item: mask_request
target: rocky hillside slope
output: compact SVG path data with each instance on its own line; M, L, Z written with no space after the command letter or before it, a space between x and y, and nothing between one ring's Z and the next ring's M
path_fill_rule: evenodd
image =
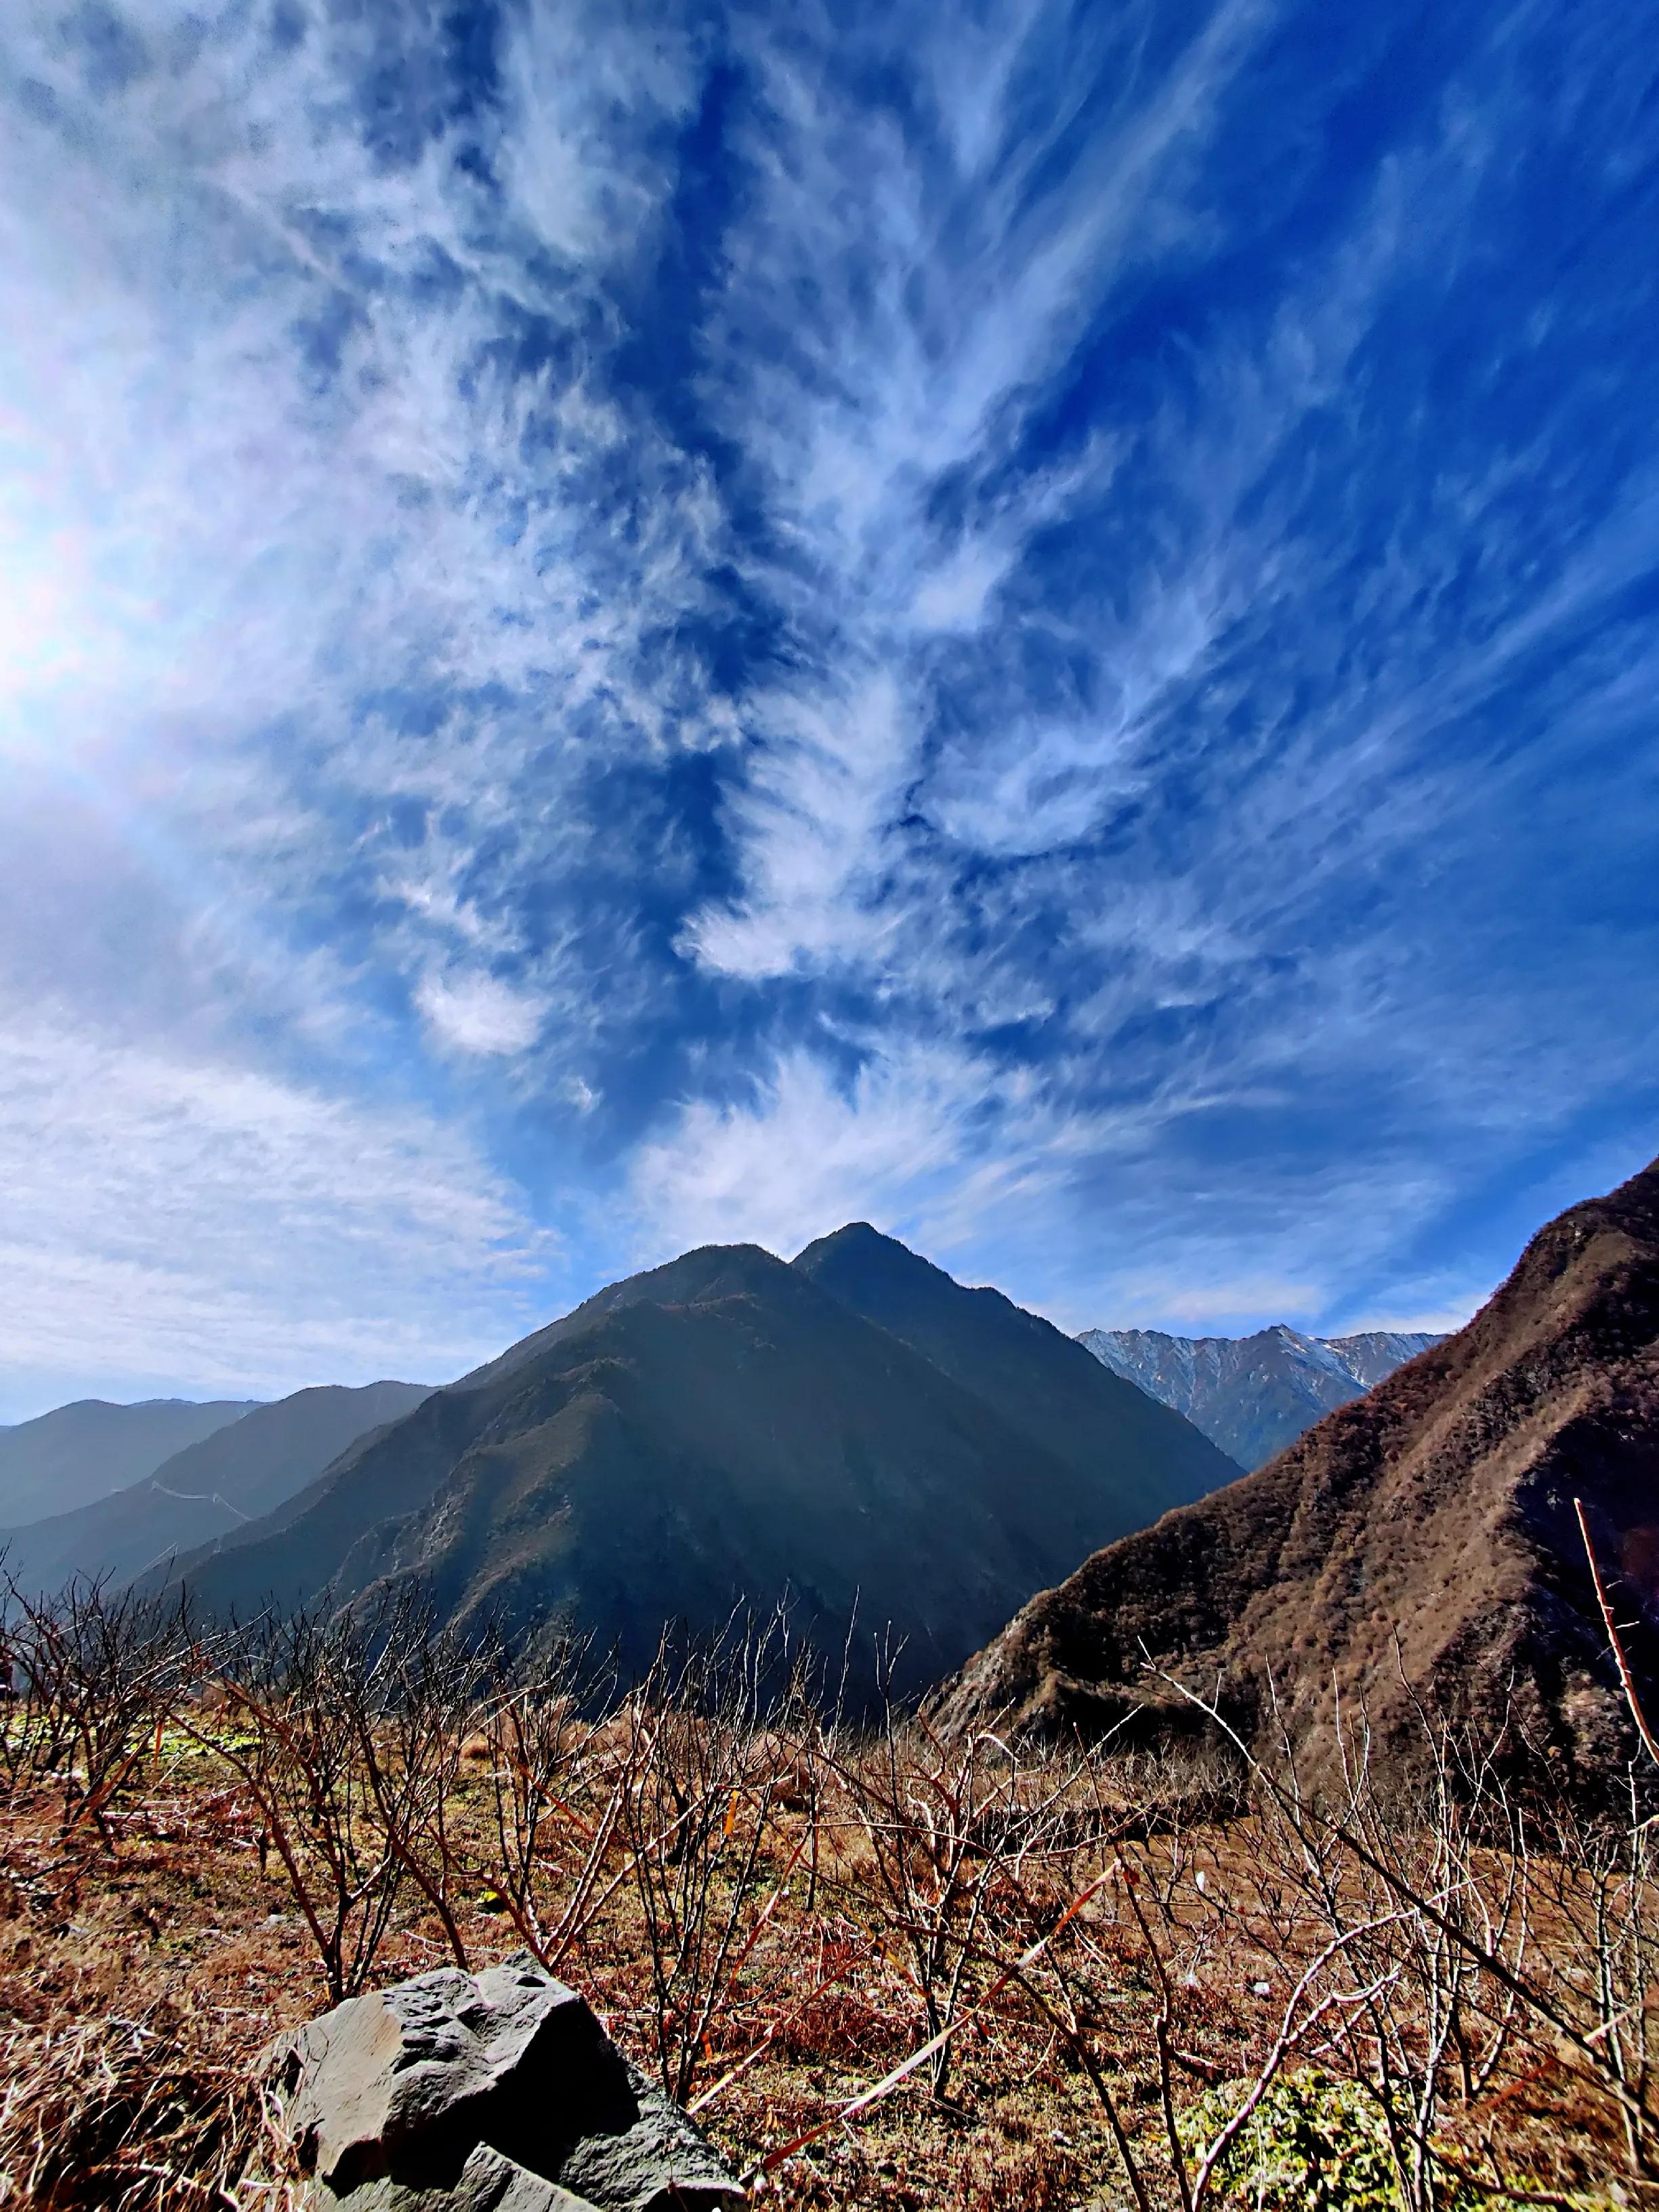
M1213 1688L1248 1728L1261 1723L1269 1668L1293 1729L1316 1734L1334 1686L1353 1715L1364 1706L1385 1743L1412 1735L1415 1695L1531 1741L1582 1778L1607 1772L1630 1743L1573 1509L1583 1497L1643 1681L1659 1682L1659 1162L1608 1195L1574 1207L1535 1235L1510 1279L1470 1323L1325 1419L1261 1471L1091 1557L1062 1584L1036 1597L941 1695L939 1710L951 1727L996 1714L1012 1726L1095 1733L1127 1719L1134 1731L1164 1732L1191 1716L1156 1670Z
M908 1282L911 1334L931 1344L933 1358L823 1286L833 1255L793 1267L751 1246L708 1248L616 1285L351 1451L310 1490L180 1569L201 1603L246 1610L267 1599L349 1603L419 1583L453 1621L567 1620L636 1668L648 1662L665 1620L711 1631L744 1601L763 1611L788 1592L798 1628L838 1654L856 1617L855 1655L867 1684L872 1638L890 1629L904 1644L899 1680L917 1686L961 1662L1027 1594L1092 1547L1231 1478L1237 1469L1182 1419L1112 1377L1066 1338L1002 1300L988 1303L867 1230L860 1233L865 1268Z
M1153 1330L1089 1330L1078 1340L1109 1369L1183 1414L1246 1470L1263 1465L1328 1413L1360 1395L1397 1368L1441 1340L1438 1335L1378 1331L1338 1338L1312 1338L1282 1324L1241 1338L1184 1338Z

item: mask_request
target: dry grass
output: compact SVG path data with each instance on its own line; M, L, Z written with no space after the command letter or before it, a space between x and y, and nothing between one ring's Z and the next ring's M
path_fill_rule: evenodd
M1194 2196L1204 2134L1253 2089L1317 2068L1387 2089L1396 2117L1431 2088L1419 2130L1433 2159L1406 2204L1659 2203L1647 2176L1656 2094L1644 2061L1650 1901L1608 1839L1599 1905L1589 1838L1508 1852L1360 1801L1333 1841L1261 1795L1240 1804L1237 1773L937 1745L914 1728L860 1739L824 1731L799 1705L779 1717L710 1675L668 1682L591 1722L556 1683L528 1701L476 1697L427 1738L408 1719L370 1725L349 1796L350 1861L386 1907L361 1964L370 1985L463 1957L475 1968L531 1939L588 1996L618 2040L676 2087L717 2141L779 2205L1028 2212L1063 2206L1181 2208L1254 2200L1222 2160ZM341 1844L264 1739L289 1726L267 1692L203 1702L180 1673L121 1759L93 1817L72 1752L46 1772L15 1754L0 1810L0 2201L162 2212L284 2204L295 2184L260 2094L254 2059L273 2033L329 2003L341 1966L314 1932ZM1478 1972L1436 1926L1435 1914L1467 1922L1491 1958ZM1623 1950L1592 1955L1597 1913L1623 1912ZM933 2052L876 2103L845 2109L931 2044ZM1489 1961L1517 1962L1537 2001L1521 2001ZM1421 1883L1428 1918L1401 1908L1399 1883ZM1605 2076L1615 2047L1625 2067L1624 2106Z
M222 2042L202 2016L157 2003L138 2018L107 2013L12 2033L3 2039L6 2087L0 2102L0 2187L9 2198L68 2212L94 2207L130 2207L130 2212L298 2203L283 2142L266 2097L246 2067L230 2063Z

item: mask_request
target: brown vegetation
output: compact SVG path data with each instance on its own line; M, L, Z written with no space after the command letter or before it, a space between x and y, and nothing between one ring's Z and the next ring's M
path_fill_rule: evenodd
M1330 1695L1365 1702L1384 1750L1415 1750L1419 1697L1468 1718L1485 1740L1504 1735L1519 1768L1544 1757L1579 1791L1595 1789L1637 1747L1586 1562L1573 1500L1581 1498L1630 1635L1631 1662L1649 1699L1659 1680L1659 1162L1607 1196L1574 1207L1535 1235L1510 1279L1472 1322L1325 1419L1257 1473L1094 1554L1062 1584L1036 1597L953 1683L939 1704L939 1724L1094 1733L1129 1726L1168 1738L1203 1720L1171 1685L1148 1698L1147 1661L1189 1683L1215 1685L1244 1732L1273 1735L1270 1680L1281 1686L1300 1742L1323 1737L1326 1771L1335 1771Z
M71 2208L277 2207L295 2191L253 2064L270 2034L349 1991L453 1959L476 1966L521 1945L581 1987L625 2044L750 2172L758 2199L803 2207L1118 2207L1195 2212L1227 2203L1454 2205L1649 2202L1659 2197L1659 2089L1647 2051L1659 1936L1645 1825L1585 1818L1515 1792L1468 1739L1425 1729L1426 1777L1412 1799L1379 1796L1356 1716L1340 1785L1310 1796L1287 1750L1252 1765L1212 1726L1210 1749L1185 1764L1054 1746L1022 1753L987 1732L947 1743L913 1718L855 1733L836 1725L764 1637L661 1660L645 1685L614 1693L569 1650L526 1658L434 1638L410 1609L368 1626L299 1620L206 1644L143 1607L82 1592L64 1607L14 1616L9 1705L0 1729L0 2200Z

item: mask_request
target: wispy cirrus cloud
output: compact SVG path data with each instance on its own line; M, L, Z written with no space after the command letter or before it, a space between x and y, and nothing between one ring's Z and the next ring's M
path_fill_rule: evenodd
M690 1237L748 1233L784 1244L861 1212L1080 1322L1349 1318L1455 1300L1510 1258L1522 1207L1651 1141L1654 686L1653 180L1639 35L1605 2L1478 6L1426 37L1403 9L1318 22L1298 0L1096 9L1054 0L964 0L961 7L656 9L22 3L0 29L0 982L118 1089L242 1081L250 1174L277 1177L295 1099L374 1155L387 1129L482 1208L453 1246L457 1350L500 1323L492 1239L546 1267L535 1224L562 1235L543 1304ZM212 1118L143 1110L108 1140L200 1192L202 1279L231 1266ZM355 1249L402 1255L412 1234L390 1170L358 1191ZM425 1278L388 1258L414 1288L363 1308L428 1342ZM102 1276L139 1346L155 1285ZM250 1345L277 1326L276 1275L242 1313ZM13 1146L58 1094L21 1085Z
M654 744L673 702L641 675L651 629L667 634L695 600L717 521L696 468L606 390L605 279L672 181L641 149L692 89L681 41L619 42L603 26L529 15L505 46L494 98L458 117L436 27L423 15L343 18L233 14L187 31L47 7L12 32L9 224L18 241L8 320L33 332L7 394L18 447L11 542L57 613L10 702L19 726L125 789L169 757L184 783L170 809L176 834L236 854L242 890L281 922L325 921L329 873L373 903L371 957L392 957L416 986L428 968L536 958L515 914L526 874L583 833L580 787L590 763ZM626 128L605 130L593 103L607 69L629 82ZM500 157L515 188L503 211L462 154ZM43 209L25 185L44 163L59 185ZM585 58L580 97L569 76L573 41Z
M108 1043L13 1008L0 1021L0 1176L7 1198L0 1240L0 1312L10 1366L40 1389L76 1389L89 1376L117 1395L140 1395L156 1382L192 1376L203 1389L234 1383L271 1395L319 1380L363 1382L389 1372L436 1382L494 1349L536 1311L529 1296L552 1255L503 1182L464 1140L418 1110L368 1110L225 1062Z
M640 1254L653 1260L690 1245L742 1237L787 1254L849 1219L864 1217L933 1252L952 1255L969 1249L988 1212L1018 1206L1036 1222L1051 1219L1082 1153L1107 1133L1057 1112L1027 1076L945 1044L909 1045L890 1054L869 1044L854 1058L842 1045L839 1072L820 1054L799 1048L782 1056L739 1097L717 1107L705 1099L687 1100L672 1125L634 1156L630 1195Z
M701 918L690 940L711 965L752 975L837 961L850 918L883 898L884 843L919 789L959 832L975 811L987 850L1021 850L1086 737L1026 712L1006 740L1024 765L999 768L977 747L956 795L923 748L937 712L927 647L996 628L995 602L1034 535L1110 480L1113 444L1094 440L1057 465L1015 464L1022 428L1105 295L1194 220L1182 203L1215 103L1267 18L1261 7L1229 0L1178 46L1167 70L1137 84L1127 66L1147 27L1124 18L1113 34L1084 11L1015 9L992 27L969 81L954 26L918 40L908 21L848 39L844 24L808 13L785 37L757 37L744 52L759 82L754 114L738 143L757 181L702 335L720 418L739 437L770 525L754 582L778 601L790 629L794 696L753 702L754 755L729 808L743 886L737 906ZM903 70L908 111L867 97L872 76Z

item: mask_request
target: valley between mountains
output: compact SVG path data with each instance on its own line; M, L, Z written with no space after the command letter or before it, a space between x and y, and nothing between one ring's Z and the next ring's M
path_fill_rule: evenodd
M39 1593L88 1577L229 1619L273 1606L359 1613L416 1592L440 1623L468 1633L558 1626L611 1656L625 1678L648 1668L666 1623L698 1638L784 1607L793 1638L842 1661L853 1696L868 1698L884 1652L898 1694L933 1691L941 1720L1073 1732L1176 1727L1182 1717L1147 1671L1190 1663L1256 1725L1267 1674L1298 1715L1339 1686L1390 1729L1423 1693L1510 1726L1594 1772L1629 1735L1571 1500L1582 1494L1631 1619L1631 1662L1646 1680L1658 1553L1659 1165L1544 1228L1487 1307L1457 1336L1307 1338L1282 1327L1238 1341L1092 1329L1076 1341L990 1288L969 1288L867 1224L850 1224L785 1262L754 1246L712 1246L614 1285L455 1383L309 1389L271 1406L74 1407L0 1436L0 1513L56 1492L84 1503L3 1532L13 1581Z

